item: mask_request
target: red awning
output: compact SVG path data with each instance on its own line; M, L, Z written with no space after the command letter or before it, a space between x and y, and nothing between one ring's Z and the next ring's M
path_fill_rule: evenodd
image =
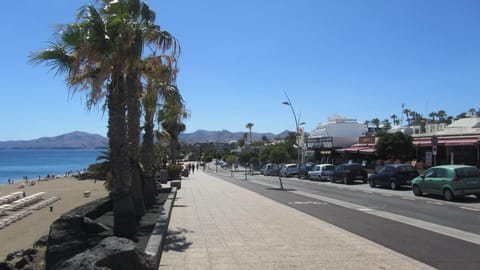
M374 154L376 152L375 148L373 148L369 147L369 148L360 149L359 151L360 153L369 154Z
M479 144L480 142L478 137L472 137L468 138L441 138L438 140L438 144L441 145L450 146L471 145ZM431 141L431 139L420 139L422 140L417 140L413 142L414 145L419 146L432 146Z
M441 140L439 141L445 144L447 146L468 145L474 145L479 143L479 139L477 138L467 138L461 139L461 138L459 139Z

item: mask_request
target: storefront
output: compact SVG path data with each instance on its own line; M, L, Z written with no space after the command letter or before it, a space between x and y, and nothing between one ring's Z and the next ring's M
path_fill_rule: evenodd
M427 166L431 165L454 164L464 164L476 166L480 166L480 153L479 149L480 141L480 136L438 136L436 147L432 142L432 137L415 138L413 142L416 148L416 152L417 160L424 160Z

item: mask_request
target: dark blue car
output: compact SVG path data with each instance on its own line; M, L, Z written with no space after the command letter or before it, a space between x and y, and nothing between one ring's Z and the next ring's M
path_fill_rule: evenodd
M418 176L417 170L412 166L408 164L389 164L391 165L386 165L379 168L374 173L369 176L368 181L371 187L382 186L389 187L394 190L404 185L411 185L412 179Z

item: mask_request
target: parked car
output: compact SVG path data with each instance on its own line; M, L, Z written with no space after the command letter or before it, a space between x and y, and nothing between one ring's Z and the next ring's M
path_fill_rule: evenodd
M298 178L301 179L308 179L308 173L314 168L315 164L310 162L309 162L300 166L298 173Z
M340 164L336 166L331 178L331 181L334 182L340 181L344 183L345 184L351 184L356 180L360 180L364 183L366 183L368 179L368 175L366 170L358 163L343 163L345 164Z
M297 166L297 164L293 164L293 163L291 164L286 164L282 165L281 169L280 170L280 176L283 177L290 177L298 175L299 170Z
M389 164L391 165L386 165L379 168L372 174L368 178L368 180L370 187L383 186L390 187L393 191L404 185L411 185L411 180L419 175L417 171L412 165L407 164Z
M443 165L429 168L424 173L424 174L413 179L412 184L412 189L415 196L420 196L424 193L443 196L445 200L450 201L454 199L458 196L473 195L480 199L480 172L476 167L465 165Z
M335 169L335 166L331 164L316 164L312 170L308 172L308 176L307 179L311 180L328 181L330 180Z
M277 164L273 163L269 163L263 166L265 167L262 170L262 174L266 176L278 176L279 170L279 166Z

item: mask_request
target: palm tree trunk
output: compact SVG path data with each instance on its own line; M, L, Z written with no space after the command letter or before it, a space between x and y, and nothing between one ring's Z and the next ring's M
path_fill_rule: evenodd
M127 92L128 137L129 142L128 147L129 152L128 154L130 162L130 172L132 180L132 195L135 214L138 221L146 212L143 195L143 186L140 169L139 150L140 124L140 94L140 79L138 74L127 75L127 83L128 87Z
M145 132L142 147L142 161L144 168L144 181L145 181L143 189L144 201L146 206L149 207L153 205L155 201L156 193L156 188L155 183L153 166L154 160L154 143L153 124L150 122L146 122L144 126L145 126Z
M113 201L114 225L114 233L116 236L129 237L134 235L137 231L137 224L135 220L135 215L132 198L131 187L130 166L128 156L128 147L126 119L125 94L125 89L122 89L122 84L115 85L118 78L114 78L110 87L107 102L109 113L109 121L108 134L111 152L112 182L112 189L110 195Z

